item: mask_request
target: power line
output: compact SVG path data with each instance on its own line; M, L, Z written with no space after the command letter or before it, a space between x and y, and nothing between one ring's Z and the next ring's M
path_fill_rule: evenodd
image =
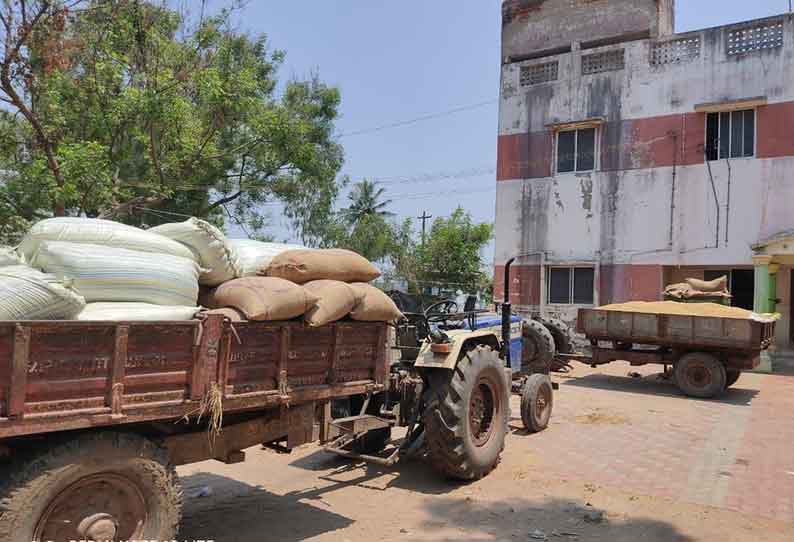
M414 118L373 127L353 131L340 134L338 137L349 137L373 133L435 119L480 108L488 105L492 105L498 103L499 99L491 99L491 100L480 102L443 111L429 114Z

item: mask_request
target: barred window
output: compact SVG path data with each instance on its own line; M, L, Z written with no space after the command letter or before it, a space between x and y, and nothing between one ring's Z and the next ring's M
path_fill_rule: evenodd
M596 132L596 128L588 128L584 129L572 130L558 132L557 137L557 172L560 173L572 172L591 171L595 169L595 154Z
M592 305L594 301L595 272L593 267L552 267L547 270L547 281L548 285L547 300L549 304L563 304Z
M736 55L766 49L778 48L783 46L783 23L773 23L746 28L733 30L728 33L727 42L727 55Z
M527 66L522 66L520 70L520 84L522 87L558 80L559 62L557 61Z
M590 54L582 56L582 74L593 74L624 69L625 65L625 53L624 49L614 50Z
M711 161L721 159L754 156L755 146L755 110L748 110L708 113L707 118L706 143L707 159Z
M650 63L654 66L686 62L700 57L701 45L700 37L693 37L654 43L651 48L651 54Z

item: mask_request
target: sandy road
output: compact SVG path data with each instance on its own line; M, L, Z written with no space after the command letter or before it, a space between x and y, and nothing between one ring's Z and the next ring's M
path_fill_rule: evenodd
M678 395L670 385L653 379L628 379L626 366L614 365L603 376L583 367L561 379L553 423L544 434L526 435L514 419L501 465L487 478L465 486L445 481L419 460L389 469L350 463L327 455L310 445L283 456L256 448L248 451L248 461L234 466L208 462L179 469L187 497L181 538L221 542L292 541L509 540L608 541L794 541L794 526L785 507L753 513L742 512L745 501L734 499L736 493L746 496L752 506L766 498L754 477L753 465L759 464L759 472L789 468L773 458L791 452L784 438L774 442L782 449L768 449L769 461L758 452L743 458L760 425L751 423L754 409L766 407L763 397L776 401L778 386L789 387L788 381L766 381L777 377L743 376L738 390L721 402L691 401ZM774 502L789 503L788 486L770 488ZM513 413L518 412L518 397L513 399Z

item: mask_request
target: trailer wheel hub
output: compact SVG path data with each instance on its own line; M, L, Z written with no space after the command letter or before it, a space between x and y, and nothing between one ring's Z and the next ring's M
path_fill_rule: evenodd
M691 384L696 387L701 388L708 386L712 380L712 376L708 368L702 365L692 365L686 373L686 377Z
M471 396L469 414L469 424L472 438L476 446L483 446L489 441L493 428L493 421L497 406L497 395L491 382L486 378L482 378L474 389Z
M86 540L101 541L114 539L117 531L117 525L115 519L108 514L101 513L92 515L84 519L78 526L78 533Z
M147 519L146 503L143 496L135 483L127 477L113 473L101 473L80 479L63 490L51 501L39 519L36 529L35 540L50 540L56 542L72 540L87 540L98 542L139 539Z

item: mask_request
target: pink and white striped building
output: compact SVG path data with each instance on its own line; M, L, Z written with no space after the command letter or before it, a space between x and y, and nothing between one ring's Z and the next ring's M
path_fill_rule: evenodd
M510 256L524 254L512 277L513 303L526 312L543 311L573 322L578 307L630 300L659 300L664 285L689 277L709 278L728 273L736 306L781 312L777 341L778 355L785 355L794 345L791 298L794 260L794 18L786 15L680 34L673 33L674 0L507 0L503 1L502 74L498 149L495 274L497 299L503 290L503 264Z

